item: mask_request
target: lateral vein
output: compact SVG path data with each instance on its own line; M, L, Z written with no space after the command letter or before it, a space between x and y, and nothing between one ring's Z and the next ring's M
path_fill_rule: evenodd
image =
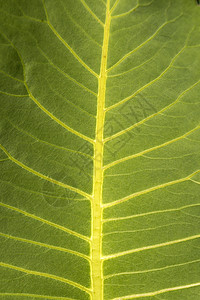
M18 237L3 233L0 232L0 236L17 241L27 243L38 246L48 248L53 250L57 250L57 251L69 253L83 258L87 260L88 261L90 261L88 256L85 255L76 251L75 251L65 248L52 245L40 242L31 240L24 238Z
M117 6L119 4L120 0L116 0L111 9L110 10L110 14L112 14ZM112 17L113 19L113 16Z
M175 22L176 20L182 16L182 14L181 14L177 17L176 17L173 19L169 21L165 21L150 37L141 44L131 51L125 55L116 63L111 67L108 70L108 72L115 68L116 67L120 64L127 58L132 54L148 43L150 41L156 36L158 32L168 24ZM136 6L135 8L137 8Z
M10 160L18 165L22 168L31 173L47 181L49 181L64 188L66 188L83 196L89 199L91 199L91 195L88 194L81 190L77 188L75 188L66 184L49 177L27 166L13 157L0 143L0 147L9 158Z
M60 125L66 129L70 132L91 143L92 144L94 144L94 140L84 135L68 126L60 120L57 118L45 108L41 105L39 101L33 96L30 90L26 81L25 66L24 62L19 52L15 46L7 37L7 36L1 33L10 44L17 53L21 62L23 69L24 80L24 84L28 93L27 95L21 95L24 97L30 97L41 110L45 113L53 120ZM15 95L10 95L13 96L17 96Z
M80 1L85 8L91 15L100 25L104 27L104 24L96 15L86 3L84 0L80 0Z
M186 48L186 46L184 46L174 57L164 71L158 76L151 81L146 84L137 90L137 91L123 99L116 103L106 108L106 111L108 111L128 101L132 98L134 97L142 91L144 90L156 82L166 74L167 72L171 67L175 61L179 56Z
M170 104L159 111L151 115L150 115L144 119L136 123L125 129L120 131L115 134L104 139L105 143L118 137L122 135L139 126L140 125L144 124L144 123L153 118L160 115L167 110L171 108L178 103L183 96L185 96L186 93L190 91L200 83L200 80L199 80L185 90L178 96L176 100L171 103Z
M157 272L165 270L174 268L179 267L196 263L200 262L200 259L196 260L195 260L182 263L178 264L170 265L168 265L164 267L157 268L145 270L134 271L128 272L115 273L107 275L104 278L105 280L111 278L126 275L144 274L146 273Z
M0 261L0 266L7 268L9 268L18 271L23 272L27 274L43 277L48 278L65 283L66 283L75 287L85 292L90 294L91 292L91 290L82 285L75 282L62 277L47 273L35 271L27 269L13 265L1 262Z
M42 143L48 145L48 146L56 148L62 150L73 153L80 155L84 157L90 158L92 161L93 157L85 153L68 148L67 148L63 146L59 146L59 145L48 142L37 137L24 130L20 128L16 125L13 123L8 119L8 121L17 131L21 132L26 135L30 137L36 141L40 143Z
M102 260L107 260L112 259L126 255L138 252L140 252L153 249L169 246L180 243L185 242L196 239L200 238L200 235L193 235L195 236L191 236L184 238L167 242L143 247L129 250L113 254L112 254L102 257Z
M4 207L11 210L21 214L25 216L33 219L48 225L54 228L55 228L79 238L88 242L90 242L90 240L88 237L78 233L63 226L50 221L35 215L29 213L16 207L14 207L10 205L0 202L0 206Z
M200 286L200 282L196 283L193 283L188 285L180 286L173 287L164 289L157 291L147 293L137 294L130 295L126 296L123 296L119 298L115 298L111 300L118 300L133 299L137 298L150 297L165 293L180 290L190 288L198 286Z
M114 222L118 221L122 221L131 219L138 218L150 215L166 213L180 211L185 209L194 207L199 206L200 206L200 203L196 203L194 204L186 205L181 207L168 209L164 210L152 211L144 213L137 214L123 217L114 218L104 219L103 223L110 222L114 221Z
M96 77L98 78L98 74L89 67L77 54L67 43L60 35L56 30L52 24L50 23L49 18L44 0L42 0L45 12L46 13L47 23L49 27L55 35L61 42L70 52L77 60L83 67Z
M22 95L18 94L14 94L3 91L0 91L0 93L8 96L17 97L22 98L30 96L27 94Z
M54 121L66 129L70 132L79 137L91 143L92 144L94 144L94 141L90 138L73 129L67 125L59 119L56 117L50 112L34 97L29 89L29 88L26 82L25 81L25 85L27 90L29 94L29 96L38 107L47 115Z
M66 297L53 296L45 295L34 294L24 293L8 293L4 292L6 293L0 293L0 296L8 296L13 297L11 296L16 297L16 296L19 297L26 297L37 298L54 300L74 300L74 299Z
M106 165L105 164L104 169L107 169L112 167L118 164L126 161L143 155L150 152L161 148L169 145L173 143L183 139L197 130L200 129L200 125L198 125L198 126L187 132L183 135L176 138L172 140L170 140L164 143L153 147L132 155L125 157L122 158Z
M115 15L111 18L120 18L128 15L136 10L137 8L142 7L146 7L151 5L154 1L155 0L150 1L152 2L145 4L147 5L140 5L138 2L137 5L128 11L120 14L119 15Z
M182 178L168 182L155 186L152 187L138 192L132 194L120 199L114 201L103 205L103 208L106 208L114 206L125 202L129 200L139 196L142 195L152 192L159 189L165 188L165 187L173 185L179 183L184 182L191 179L192 177L200 172L200 170L198 170L184 178Z

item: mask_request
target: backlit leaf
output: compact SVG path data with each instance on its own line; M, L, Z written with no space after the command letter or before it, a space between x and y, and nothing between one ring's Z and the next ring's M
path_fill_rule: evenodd
M154 300L200 300L199 211L200 181L200 8L194 0L0 0L0 132L1 140L0 153L1 263L0 300L70 299L89 300L145 299Z

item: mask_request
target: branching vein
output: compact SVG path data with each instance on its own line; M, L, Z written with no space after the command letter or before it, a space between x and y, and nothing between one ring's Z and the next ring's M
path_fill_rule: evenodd
M111 300L119 300L132 299L148 297L152 297L155 296L169 292L171 292L186 289L194 287L200 286L200 282L196 283L194 283L182 286L171 287L157 291L147 293L137 294L130 295L126 296L123 296L119 298L115 298Z
M157 190L160 189L173 185L190 180L191 178L200 172L200 170L197 170L197 171L191 174L186 177L182 178L172 181L168 182L155 186L152 187L138 192L132 194L120 199L103 205L104 208L111 207L125 202L136 197L152 192Z
M179 56L186 48L185 45L174 57L171 61L169 65L167 67L159 76L155 78L151 81L143 86L131 95L118 102L115 104L111 105L111 106L106 108L106 111L108 111L126 102L137 95L138 94L142 91L149 87L150 86L154 83L158 81L159 79L163 77L172 66L175 61Z
M145 150L135 154L125 157L124 157L109 164L103 167L105 168L103 169L107 169L112 167L120 163L122 163L126 161L143 155L150 152L161 148L169 145L173 143L181 140L185 138L197 130L200 129L200 125L198 125L198 126L187 132L183 135L171 140L164 143L151 148L149 148Z
M85 69L86 69L92 74L96 77L98 78L98 74L93 71L77 54L66 42L60 35L56 30L52 24L50 23L49 18L46 7L44 1L45 0L42 0L43 2L44 7L46 15L47 21L47 23L50 28L55 35L61 42L70 52L78 61L81 65L83 65Z
M147 246L139 248L129 250L113 254L102 257L102 260L107 260L116 258L122 256L127 255L138 252L154 249L162 247L164 247L172 245L189 241L194 240L200 238L200 235L193 235L195 236L191 236L176 240L170 241L163 243Z
M85 197L89 199L91 199L91 195L90 195L79 189L68 185L56 180L49 177L27 166L13 157L1 144L0 147L9 158L10 160L18 165L22 168L31 173L43 179L51 182L64 188L66 188Z
M90 138L73 129L67 125L59 119L56 117L50 112L42 105L41 104L32 94L26 82L25 84L26 88L29 94L29 96L38 107L47 115L53 120L61 126L68 130L68 131L93 144L94 142L95 141Z
M159 111L151 115L140 121L125 129L120 131L117 133L111 136L104 139L104 142L107 142L116 138L120 136L125 133L126 133L135 128L143 124L149 120L155 117L160 115L164 112L171 108L178 103L185 94L190 91L200 83L200 80L198 80L198 81L181 93L174 102L173 102Z
M183 266L200 262L200 259L197 260L191 261L190 261L178 264L171 265L163 267L151 269L146 270L126 272L116 273L110 274L105 276L104 278L105 280L110 278L115 277L126 275L130 275L151 273L152 272L157 272L165 270L179 267Z
M31 270L23 268L13 265L1 262L0 261L0 266L1 266L5 268L9 268L20 272L24 272L24 273L41 277L49 278L51 279L65 283L66 283L75 287L90 294L91 292L91 290L82 285L75 282L62 277L57 276L52 274L41 272Z
M104 223L109 222L115 221L113 222L132 219L156 214L160 214L172 212L180 211L184 210L188 208L197 207L195 206L200 206L200 203L196 203L194 204L186 205L181 207L168 209L162 210L152 211L144 213L137 214L129 216L121 217L116 218L104 219Z
M38 221L48 225L54 228L55 229L57 229L72 235L85 241L90 242L90 239L87 237L83 235L69 229L65 227L50 221L40 217L27 212L16 207L0 202L0 206L4 207L13 211L21 214L27 217Z
M0 298L1 296L6 297L6 296L10 297L14 297L17 298L15 297L32 298L38 298L48 300L48 299L51 300L74 300L74 299L66 297L53 296L45 295L34 294L24 293L8 293L4 292L6 293L0 293Z
M86 3L84 0L80 0L83 5L87 11L91 14L94 19L96 19L96 20L100 25L104 27L104 24L96 15Z
M27 243L33 245L34 245L50 249L58 251L63 252L69 253L83 258L87 260L88 261L90 261L88 256L85 255L79 252L75 251L65 248L52 245L40 242L27 239L14 236L3 233L0 232L0 236L1 236L8 239L13 239L11 240Z
M108 69L108 73L109 72L120 64L132 54L144 46L155 37L158 33L159 32L168 24L175 22L176 20L182 16L182 14L172 20L164 22L150 37L141 44L131 51L122 57L118 62Z

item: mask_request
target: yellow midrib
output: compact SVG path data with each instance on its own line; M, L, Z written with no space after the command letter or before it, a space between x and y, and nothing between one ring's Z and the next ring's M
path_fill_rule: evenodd
M104 126L105 112L105 91L106 93L107 67L108 45L109 40L110 22L111 17L110 14L110 0L107 0L106 17L105 25L104 30L104 35L102 51L101 64L100 73L98 81L97 113L96 130L94 149L94 174L92 208L92 231L91 254L91 268L92 290L92 300L103 300L103 280L102 253L102 197L103 175L103 146L104 148L103 139Z

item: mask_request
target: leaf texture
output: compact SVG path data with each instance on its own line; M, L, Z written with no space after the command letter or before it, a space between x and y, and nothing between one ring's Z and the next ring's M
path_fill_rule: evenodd
M200 296L199 216L200 152L200 8L194 1L184 0L28 0L0 0L0 112L1 128L0 160L1 262L0 300L46 299L67 300L71 299L88 300L146 299L153 300L198 300Z

